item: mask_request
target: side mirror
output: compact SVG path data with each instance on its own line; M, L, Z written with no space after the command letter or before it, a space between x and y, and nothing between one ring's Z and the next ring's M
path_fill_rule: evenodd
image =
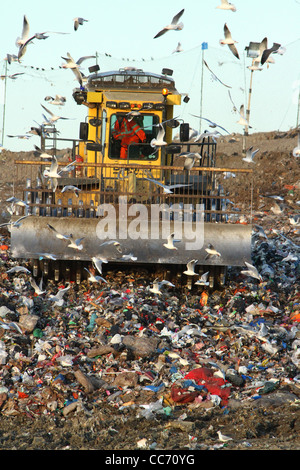
M97 151L101 152L102 150L102 145L94 142L89 142L88 144L87 142L86 149L88 150L97 152Z
M88 123L84 122L81 122L80 124L79 135L79 139L84 141L88 140Z
M189 127L190 127L188 123L182 123L180 126L180 141L184 142L189 141Z
M90 124L94 127L99 127L101 125L102 121L101 119L93 118L92 117L89 121L89 125Z
M166 125L171 128L176 128L178 127L180 123L176 119L172 119L168 121L167 120Z

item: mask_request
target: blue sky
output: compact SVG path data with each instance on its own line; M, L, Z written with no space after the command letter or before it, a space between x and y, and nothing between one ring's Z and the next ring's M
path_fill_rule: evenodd
M151 72L160 73L163 67L171 68L179 92L189 94L190 101L174 112L198 130L200 122L190 114L202 115L216 122L231 132L243 132L243 128L237 123L238 117L232 110L227 88L212 79L209 71L202 67L202 43L207 41L208 49L204 51L204 59L218 78L231 87L230 92L237 107L247 104L249 87L251 58L246 57L245 47L251 42L259 42L266 36L270 47L274 42L282 44L287 50L284 55L274 54L275 63L254 72L251 101L250 132L279 130L284 131L296 126L300 75L299 65L300 47L299 21L300 17L300 0L251 0L232 0L236 7L236 12L216 9L221 0L130 1L115 0L109 3L96 0L85 2L75 0L53 1L49 4L34 0L25 3L18 0L6 4L5 17L0 32L0 74L5 75L6 53L17 54L16 38L21 35L24 13L28 18L31 34L47 31L63 32L68 34L50 34L47 40L36 40L29 45L21 63L13 63L8 66L7 74L24 73L15 80L7 78L6 93L4 97L4 81L0 79L0 144L2 140L2 130L4 121L4 147L12 151L31 150L40 143L38 137L34 136L27 140L6 137L12 135L26 134L31 127L43 121L41 103L57 114L73 119L58 122L57 127L61 137L78 138L79 123L85 118L87 108L76 105L72 98L72 91L78 85L72 72L61 68L64 61L61 57L69 52L76 61L80 56L96 54L101 71L113 70L128 66L135 66ZM158 31L171 22L172 17L182 9L186 9L181 19L184 24L183 31L170 31L159 38L153 39ZM228 25L240 55L240 60L236 59L227 46L220 46L219 41L223 36L224 22ZM64 107L54 106L44 101L45 96L59 94L68 98ZM75 32L73 28L73 19L78 15L88 20ZM93 59L83 63L83 72L88 74L88 67L96 63ZM184 52L173 53L179 41ZM201 75L204 83L201 89Z

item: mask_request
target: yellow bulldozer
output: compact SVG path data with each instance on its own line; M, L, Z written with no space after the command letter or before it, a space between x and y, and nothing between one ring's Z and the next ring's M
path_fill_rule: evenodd
M52 152L49 159L45 158L15 162L16 197L26 204L16 206L11 228L11 248L13 257L32 260L35 275L41 269L47 274L53 273L56 279L75 273L78 278L82 275L82 265L99 258L105 263L157 266L183 273L191 260L198 266L198 273L209 271L210 286L217 282L224 285L228 266L244 266L245 261L251 262L251 189L249 193L248 224L237 223L239 216L222 186L222 178L228 169L216 167L216 140L208 131L192 137L190 125L174 115L174 107L181 105L182 95L177 91L171 70L163 69L161 75L134 68L127 68L102 73L95 67L83 85L73 90L73 99L84 110L78 139L66 139L58 137L53 128L50 134L45 126L41 135L41 149L46 153L50 141ZM56 154L57 141L65 141L71 152L71 161L66 164ZM132 127L116 132L117 124L125 119ZM135 129L142 129L144 138L139 140L136 136ZM251 172L251 170L234 168L231 172ZM122 152L124 137L126 141L125 156ZM185 276L189 283L193 276ZM135 138L130 142L130 132Z

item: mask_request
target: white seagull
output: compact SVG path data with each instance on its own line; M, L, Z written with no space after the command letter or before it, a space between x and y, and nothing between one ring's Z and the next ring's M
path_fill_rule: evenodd
M27 18L26 15L24 15L23 20L23 25L21 37L17 37L16 42L15 42L17 47L19 47L19 48L25 44L29 37L29 23Z
M50 118L47 119L50 121L51 125L52 124L60 119L67 120L71 118L68 118L55 115L52 111L48 109L42 104L41 105L46 112L50 115Z
M82 240L86 237L79 238L74 240L73 236L71 235L70 235L68 247L72 248L76 250L81 250L83 249Z
M218 437L221 442L227 442L231 440L232 440L232 438L228 436L222 434L221 431L217 431Z
M203 58L203 62L204 64L210 72L211 74L212 79L216 81L217 81L223 85L228 88L232 88L231 86L227 85L219 79L216 75L210 68L205 60Z
M73 185L66 185L66 187L65 185L61 191L61 193L65 193L67 191L73 191L76 197L79 197L78 192L82 191L81 190L81 189Z
M95 257L92 257L92 260L94 265L100 274L102 274L102 264L104 263L108 263L107 259L103 257L99 258Z
M39 157L43 159L52 159L53 157L53 155L51 155L43 151L38 146L34 145L35 151L33 152L35 157Z
M199 153L189 152L181 154L180 153L179 157L183 157L185 158L184 165L184 169L186 170L190 170L194 165L197 159L198 160L200 161L202 157L201 156Z
M168 249L175 250L179 249L178 248L174 246L174 242L178 242L181 240L175 240L174 238L175 234L173 233L171 233L167 238L167 243L165 243L162 245Z
M87 280L90 282L99 282L101 281L107 283L107 282L103 277L92 274L85 266L84 268L89 274L89 276Z
M68 171L69 167L73 165L75 163L73 162L72 162L65 167L58 171L58 165L57 158L53 155L51 164L50 169L45 169L42 175L46 178L50 178L52 183L53 191L55 193L58 183L57 179L60 178L62 173Z
M32 214L28 214L21 217L15 221L13 223L12 221L1 224L0 227L9 226L10 226L8 229L10 232L12 227L19 228L21 225L21 221L26 218L30 216Z
M62 289L59 289L56 295L50 294L49 299L50 301L54 302L56 306L62 306L64 303L64 301L63 297L66 292L70 289L70 286L67 287Z
M52 156L52 160L51 164L50 169L45 169L43 173L44 177L48 178L60 178L61 176L58 172L58 165L57 158L54 156Z
M198 260L193 259L187 263L187 270L183 272L185 274L190 276L197 275L198 275L194 270L195 266L198 261Z
M30 283L34 290L36 295L38 296L41 295L46 292L42 287L43 287L43 278L41 278L39 285L36 282L34 278L31 278L30 281Z
M173 51L172 53L179 53L183 51L182 47L180 42L179 41L176 47Z
M79 70L80 65L83 61L88 59L91 58L95 58L95 56L83 56L79 58L75 63L75 61L70 54L71 53L67 53L67 57L62 57L66 62L66 64L62 64L62 68L66 69L69 68L71 69L80 85L82 85L84 77L83 73Z
M57 259L57 256L51 253L43 252L45 253L36 253L39 257L40 260L44 259L48 259L55 260Z
M222 135L219 131L215 130L213 131L209 131L205 130L203 133L199 134L193 139L195 141L193 142L198 142L203 139L206 138L211 137L215 143L216 141L216 139L220 137Z
M256 267L245 261L245 265L247 266L248 270L242 270L241 273L257 279L260 281L262 281L262 276L259 274L257 269L256 268Z
M9 274L14 273L22 272L27 274L31 274L31 273L26 267L22 266L16 266L12 268L11 268L5 272Z
M79 25L83 25L85 23L83 22L88 22L88 20L81 17L77 17L73 19L74 25L74 30L77 31L79 27Z
M206 259L217 256L217 257L221 257L221 253L216 250L212 244L208 244L208 247L204 249L206 250L207 254L205 258Z
M271 54L275 52L280 48L281 44L277 43L273 43L273 46L271 48L267 48L263 51L261 59L261 65L263 65L268 59L270 55Z
M154 36L154 39L159 37L171 30L173 30L177 31L182 30L184 25L183 24L182 22L178 23L179 19L180 19L184 12L184 9L182 9L179 13L174 16L170 24L166 26Z
M246 150L246 155L242 160L247 162L250 163L255 163L253 159L256 154L259 150L260 149L257 149L253 151L253 146L252 146Z
M217 128L218 127L223 130L229 134L231 133L228 130L214 122L207 118L200 116L192 114L191 115L197 118L202 119L208 122L209 123L209 127L213 128Z
M81 56L76 62L70 54L71 53L67 52L67 57L62 57L66 62L66 64L64 64L63 63L62 68L65 68L78 69L83 61L93 58L95 58L97 57L93 55L85 56Z
M165 185L159 181L145 177L146 180L151 182L163 188L163 192L166 194L173 194L172 188L173 189L184 187L191 186L191 184L179 184L169 185Z
M56 94L55 97L55 98L51 96L47 96L43 99L46 101L49 101L50 104L55 105L62 106L64 105L66 101L66 97L64 97L61 95Z
M153 287L149 289L150 292L161 295L161 291L160 290L163 285L166 285L170 287L175 287L175 285L171 283L172 282L166 280L158 281L158 279L155 279L153 282Z
M150 143L151 147L155 148L167 145L167 144L168 143L163 140L165 135L165 130L162 124L160 124L158 125L159 129L158 133L156 137L157 138L153 138Z
M239 112L240 118L238 122L237 120L237 123L243 125L243 126L247 126L251 128L251 126L250 126L248 121L245 117L244 112L244 105L241 105L240 108Z
M208 279L209 271L205 273L201 275L201 277L195 282L195 286L196 285L208 286L209 285L209 281L206 279Z
M55 229L52 225L48 224L47 223L48 228L55 234L56 238L63 240L69 240L71 236L72 235L66 235L62 234Z
M297 142L297 146L294 148L292 153L294 157L299 157L300 155L300 131L298 134Z
M235 5L232 4L227 1L229 0L221 0L221 5L218 5L216 8L224 10L231 10L232 12L236 12L236 8Z
M236 48L235 43L237 43L238 42L232 39L231 33L226 23L224 25L224 34L225 38L219 41L221 45L228 45L229 48L233 54L236 58L240 59L238 52Z

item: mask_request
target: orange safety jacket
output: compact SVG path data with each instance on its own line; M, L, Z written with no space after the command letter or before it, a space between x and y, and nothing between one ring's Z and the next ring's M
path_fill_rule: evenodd
M120 133L120 134L116 136L117 139L120 135L122 137L121 144L121 150L120 157L124 159L127 158L128 145L133 142L138 143L139 141L146 142L146 135L144 131L137 123L133 121L129 121L125 118L122 123L123 128Z
M114 125L114 130L112 132L113 137L116 139L121 136L121 135L124 130L124 118L120 123L117 119Z

